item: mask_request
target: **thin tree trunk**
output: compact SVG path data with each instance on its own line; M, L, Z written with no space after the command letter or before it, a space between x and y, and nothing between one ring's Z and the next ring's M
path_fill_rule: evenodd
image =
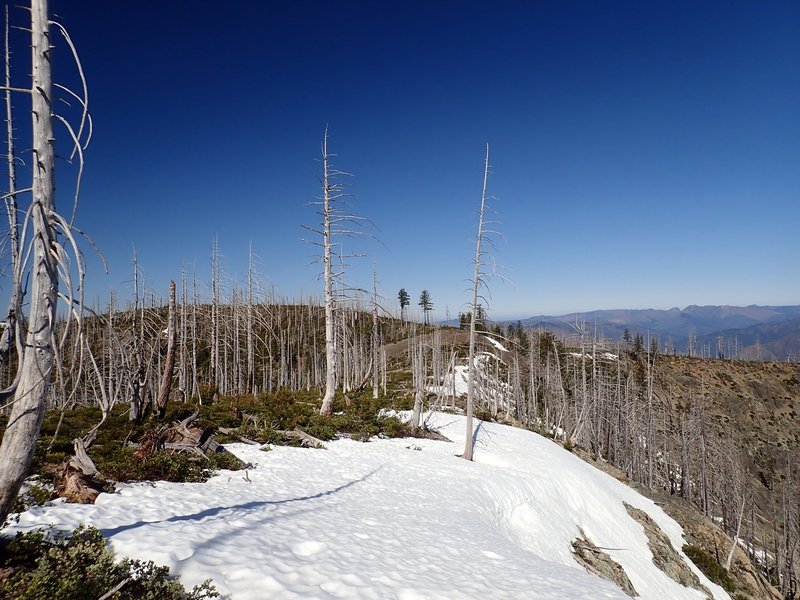
M248 279L248 291L246 333L246 356L247 367L245 393L250 394L254 394L255 384L255 371L254 328L254 268L252 247L251 243L249 250Z
M7 161L9 190L5 201L8 220L12 276L11 291L6 319L6 326L0 337L0 364L8 362L12 344L16 344L17 355L20 360L23 350L21 346L22 333L20 329L22 316L20 274L19 230L18 221L16 191L16 177L11 90L7 89L5 95L7 134ZM8 89L11 85L10 74L10 60L8 6L5 6L5 85Z
M478 301L478 291L481 279L481 270L482 252L481 247L484 235L483 230L488 175L489 153L489 147L487 143L479 220L478 230L476 238L476 248L474 260L474 268L470 318L470 327L468 365L468 389L466 411L466 437L463 457L467 460L472 460L474 447L473 430L473 409L475 390L475 378L476 362L475 358L476 330L476 313Z
M733 537L732 543L725 561L724 567L728 571L730 570L731 564L736 546L738 545L746 502L746 498L742 494L741 500L741 504L738 511L737 524L735 534ZM744 482L742 482L743 486Z
M170 281L169 288L168 323L167 330L168 342L167 353L161 382L156 401L155 412L159 418L163 418L165 413L171 389L176 356L177 327L176 326L176 285L174 281Z
M55 353L53 332L58 294L58 280L56 260L56 239L52 219L55 208L54 147L51 107L52 100L51 64L47 0L32 0L31 11L32 78L33 176L31 215L32 224L33 266L29 327L26 337L26 348L19 367L21 374L8 424L0 446L0 524L8 514L31 464L44 413Z
M379 340L378 319L377 288L376 275L373 271L373 291L372 314L372 355L373 365L373 399L379 398L380 364L380 353Z
M323 171L323 232L324 254L324 286L325 322L326 379L325 390L320 411L320 415L331 415L333 411L333 403L336 385L334 326L334 306L332 260L331 233L331 183L329 179L329 158L327 148L328 135L326 126L322 147Z
M222 391L220 355L220 319L219 315L220 307L220 278L219 251L218 238L215 236L212 247L211 281L212 289L211 358L211 371L210 382L218 391Z
M424 350L422 340L418 342L415 338L412 342L412 375L414 391L414 404L410 424L413 432L416 432L420 426L425 380L425 363Z

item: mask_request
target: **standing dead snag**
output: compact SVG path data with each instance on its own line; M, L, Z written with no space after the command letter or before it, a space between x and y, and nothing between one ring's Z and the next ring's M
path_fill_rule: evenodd
M167 337L168 341L167 352L162 379L160 385L155 407L155 413L159 418L163 418L170 395L175 364L177 335L176 316L176 285L174 281L170 281L169 286L169 295L168 316Z
M54 153L51 108L51 82L49 28L46 0L33 0L31 8L32 65L31 97L32 101L33 151L34 156L32 201L30 214L33 230L33 278L31 286L31 304L29 325L25 344L27 348L20 360L20 374L8 426L0 446L0 523L6 517L30 466L44 414L46 397L54 361L54 327L58 290L55 229L53 215L55 208Z
M478 309L479 289L481 285L485 286L488 275L484 270L486 253L483 247L484 243L492 245L486 229L486 219L487 184L489 169L489 146L487 142L486 149L483 182L474 260L474 271L472 281L472 295L470 309L470 326L468 368L468 389L466 409L466 439L463 457L468 460L472 460L474 447L473 426L473 412L475 392L475 377L477 368L475 347L476 343L476 313Z
M0 523L6 517L30 466L44 414L46 396L54 361L54 327L58 288L57 263L56 259L57 245L53 214L55 209L54 152L51 107L51 82L49 28L46 0L33 0L31 8L32 71L31 85L33 141L33 194L29 217L32 225L33 275L31 286L30 320L25 343L27 349L20 358L19 377L12 410L0 450Z
M30 294L26 332L19 332L20 339L24 338L18 358L18 370L14 385L5 393L14 395L10 417L0 448L0 524L7 516L30 466L43 419L52 372L58 360L59 342L63 344L67 338L66 330L56 341L55 324L60 277L65 280L64 293L71 314L80 326L81 301L84 264L73 235L72 220L67 220L56 212L55 193L55 139L53 129L54 120L61 122L71 138L72 154L78 157L76 191L79 187L83 164L83 138L91 136L91 127L85 128L88 121L86 86L82 96L62 86L56 86L78 101L82 110L80 127L74 129L66 119L54 112L50 34L51 24L61 34L72 52L82 81L83 75L71 41L62 25L48 20L48 0L32 0L30 9L32 62L30 89L21 89L5 84L3 91L25 92L31 99L32 133L32 184L30 189L16 190L12 179L11 185L15 194L31 192L32 198L20 234L18 248L21 258L14 266L14 285L18 286L27 276L30 280ZM70 267L67 248L71 248L75 263ZM72 296L74 289L81 291L77 299ZM18 314L17 325L23 323L22 315ZM6 207L10 210L17 209L13 204ZM77 270L77 280L71 280Z
M331 225L331 203L341 191L332 183L329 162L329 156L327 148L328 136L328 131L326 126L322 147L323 173L323 247L324 272L323 277L325 309L325 340L326 362L326 384L320 412L321 415L331 415L333 410L333 403L336 385L336 369L334 331L334 308L332 258Z
M344 185L336 180L342 176L350 175L332 167L331 162L333 155L328 152L328 128L326 127L322 143L322 198L311 203L319 206L318 214L321 218L320 229L304 226L304 228L320 236L322 241L310 240L312 244L321 247L322 251L325 322L325 337L326 371L325 387L320 411L320 415L331 415L333 411L333 403L335 392L339 379L337 358L346 348L348 341L344 338L338 346L336 336L338 305L346 296L347 291L342 285L335 290L334 285L341 283L344 274L343 267L336 273L333 269L333 262L336 258L342 266L345 256L340 252L333 252L334 239L343 237L356 238L365 236L362 227L367 220L352 214L344 209ZM348 382L346 364L342 364L343 381Z
M18 355L22 355L21 336L22 324L18 322L22 315L21 297L22 293L21 287L18 282L19 270L16 268L20 261L19 242L19 228L17 208L15 150L13 132L13 120L11 96L11 81L9 35L8 6L5 7L5 53L5 95L7 146L8 192L5 199L9 230L9 236L12 271L12 282L5 327L0 335L0 363L6 363L10 356L12 345L16 345Z

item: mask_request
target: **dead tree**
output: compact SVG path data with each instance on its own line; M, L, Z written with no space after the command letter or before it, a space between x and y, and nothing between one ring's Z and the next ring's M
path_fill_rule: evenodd
M372 355L373 389L372 394L374 400L379 397L380 357L379 337L378 316L377 287L377 275L373 266L373 285L372 308Z
M247 302L246 323L246 374L245 393L250 394L254 394L255 384L255 349L254 326L254 298L255 276L254 257L251 243L249 247L248 268Z
M420 425L425 391L426 375L426 362L424 346L422 338L417 339L415 330L413 337L409 340L409 347L411 358L413 390L414 390L414 404L411 418L409 423L413 432L418 432Z
M0 363L7 363L11 352L12 344L16 346L17 354L21 356L22 352L19 320L22 315L21 297L22 289L18 281L19 272L16 267L19 263L19 227L17 211L16 170L13 130L13 120L11 96L11 83L8 8L6 5L5 17L5 98L7 133L7 161L9 190L5 197L5 201L8 220L11 263L13 265L11 289L5 327L0 335Z
M72 290L80 287L84 267L73 233L72 222L56 213L55 182L55 138L52 123L57 120L64 124L73 144L73 150L80 162L76 190L79 190L83 159L83 144L88 103L85 85L83 97L60 86L79 102L82 108L81 124L76 131L64 117L53 112L51 24L62 34L69 48L74 50L71 40L62 26L49 20L47 0L31 0L31 41L32 59L30 88L24 89L3 86L4 91L21 91L31 96L33 170L31 192L32 197L19 240L19 249L28 245L29 262L20 261L13 267L18 275L30 268L30 292L29 313L22 352L18 358L18 372L10 416L0 449L0 523L7 516L30 466L44 415L47 396L59 342L55 334L56 309L59 296L59 277L65 280L64 291L69 310L80 320L81 298L72 298ZM71 250L77 263L78 281L73 282L67 259L67 245ZM15 277L16 286L25 278ZM60 340L66 340L66 329Z
M131 368L135 363L135 372L129 379L130 395L130 402L129 421L139 423L145 418L146 407L147 366L149 362L145 360L145 325L143 300L140 303L140 269L136 252L134 247L133 254L133 274L134 296L132 327L132 350L133 358L131 362Z
M332 415L334 396L338 381L348 382L346 377L341 377L337 370L337 355L346 350L347 337L342 337L337 345L336 324L341 321L339 306L349 289L342 284L344 272L344 256L341 250L334 252L335 240L345 238L364 237L363 227L368 221L362 217L357 216L345 209L345 198L344 185L338 180L349 173L335 169L331 164L332 155L328 150L328 128L326 127L322 143L322 197L310 204L320 207L317 212L321 219L319 228L304 226L304 228L319 236L320 240L305 240L321 248L321 260L323 264L323 288L325 319L325 386L320 411L321 415ZM337 259L342 266L339 271L334 271L333 261Z
M341 188L332 182L332 172L329 164L328 141L328 132L326 126L322 147L323 173L322 227L323 245L323 258L324 268L323 277L325 312L326 383L320 411L323 416L332 414L334 397L336 385L336 370L334 328L334 307L333 284L331 228L332 218L332 204L341 193Z
M220 352L220 323L221 295L220 254L218 238L215 235L212 246L211 271L212 305L211 303L211 337L210 341L211 347L211 367L210 382L215 389L221 390L223 386L222 382Z
M169 286L168 320L167 331L167 353L161 382L155 405L155 414L162 419L165 413L172 385L172 381L175 364L177 335L176 316L177 311L176 304L176 285L174 281L170 281Z
M477 363L476 350L476 324L480 287L486 287L488 277L495 274L493 260L492 262L485 246L494 247L487 225L491 222L486 220L487 212L487 186L489 170L489 146L487 142L484 166L484 172L477 233L475 240L475 252L473 262L473 275L471 280L470 327L468 363L468 390L466 408L466 437L463 457L468 460L472 460L474 447L473 430L473 414L475 395ZM492 271L487 271L488 266L492 266Z

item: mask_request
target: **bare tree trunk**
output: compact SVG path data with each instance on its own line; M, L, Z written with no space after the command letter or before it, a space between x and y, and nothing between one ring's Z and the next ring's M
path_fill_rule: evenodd
M373 399L379 398L379 385L380 353L379 342L378 319L377 288L376 274L373 270L373 291L372 314L372 346L373 378Z
M188 320L187 316L188 310L188 303L187 298L188 294L187 287L187 282L185 270L182 267L181 272L182 287L181 298L180 323L179 327L180 331L180 340L178 344L179 353L178 364L179 379L178 380L178 387L184 403L191 392L186 390L190 387L188 384L188 367L187 362L188 340Z
M139 268L137 256L134 248L133 265L134 277L133 341L136 364L136 373L131 383L131 395L129 417L129 421L139 423L144 419L145 407L144 399L146 383L146 375L144 355L144 319L143 300L141 313L139 309L140 298L139 287Z
M246 378L245 393L250 394L254 394L255 384L255 362L254 339L254 285L255 285L253 253L251 244L249 250L248 275L248 293L246 323L246 362L247 366L246 371Z
M413 432L418 431L421 421L421 415L423 406L424 392L426 376L426 362L424 352L423 338L417 339L415 334L410 343L412 373L412 377L414 392L414 402L410 425Z
M32 104L33 177L31 215L34 274L31 284L30 317L24 352L19 368L21 373L7 427L0 446L0 524L8 514L30 466L43 419L55 354L54 341L54 328L58 290L58 278L56 260L56 240L52 217L55 211L54 142L51 108L52 98L51 64L47 0L32 0L31 11L32 78L31 90Z
M468 365L468 389L466 409L466 437L463 457L471 461L473 457L474 442L473 435L473 408L475 392L475 382L476 358L475 354L476 334L476 313L478 302L478 290L482 279L482 244L484 237L484 215L486 203L489 157L489 146L487 143L486 152L483 185L479 218L478 230L476 238L476 249L474 259L474 266L472 294L470 310L470 327Z
M16 191L16 177L11 90L6 89L5 96L7 132L7 161L9 190L5 200L8 219L12 274L11 290L5 328L0 336L0 364L8 362L12 344L16 344L17 354L20 359L23 351L21 344L22 332L20 331L22 315L20 275L19 227L18 222ZM5 87L10 88L10 60L8 6L5 6Z
M197 308L198 300L196 274L193 269L192 298L192 311L191 334L191 356L192 388L193 392L190 397L195 393L198 395L198 404L203 405L203 399L200 391L197 366L197 357L198 353L197 344L197 338L198 334L197 327Z
M212 247L211 281L212 289L211 358L211 370L210 382L218 391L222 391L223 385L221 380L220 347L220 263L218 238L215 236Z
M168 322L167 331L168 340L167 353L161 382L156 401L155 412L159 418L163 418L165 413L171 389L176 356L177 329L176 324L176 285L174 281L170 281L169 286Z
M731 564L736 546L738 545L746 502L746 498L744 494L741 495L741 503L738 512L737 522L735 534L734 534L731 546L727 555L724 566L726 570L730 571ZM743 486L746 483L742 482Z
M326 376L325 390L320 411L320 415L331 415L333 411L333 403L336 385L336 369L334 331L334 306L332 260L331 233L331 205L332 186L329 176L329 157L327 149L328 135L326 126L322 147L323 171L323 212L324 276L325 328Z

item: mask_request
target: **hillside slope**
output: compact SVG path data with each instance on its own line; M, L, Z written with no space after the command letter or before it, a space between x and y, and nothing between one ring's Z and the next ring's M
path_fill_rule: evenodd
M575 324L581 324L589 331L610 340L621 340L625 331L659 338L662 349L667 345L682 353L687 353L692 335L693 354L715 357L720 355L762 360L796 360L800 355L800 339L797 334L800 323L800 306L700 306L692 305L683 309L675 308L669 310L639 309L600 310L556 316L540 315L522 320L521 324L527 328L551 331L562 337L575 334Z
M678 415L680 406L703 402L717 437L737 440L753 461L753 467L762 472L760 477L770 481L775 478L787 455L796 455L800 448L800 363L786 363L697 359L675 356L658 356L657 361L654 394L673 410L673 417Z
M618 586L579 567L572 553L573 544L598 547L619 565L641 599L729 598L727 594L682 560L682 529L654 503L546 439L530 432L492 423L479 423L476 432L476 461L471 463L454 456L464 447L464 418L435 412L429 421L454 443L420 439L378 439L365 443L344 439L329 444L327 451L278 447L264 453L258 447L236 444L230 449L255 467L245 472L224 472L204 484L142 484L123 486L114 494L102 494L95 505L50 505L25 512L11 531L55 523L66 529L88 522L103 530L118 554L152 559L169 565L190 586L212 576L220 590L237 600L263 598L450 598L628 599ZM695 579L702 590L682 586L655 566L644 528L632 515L656 524L670 540L661 544L674 547L687 579Z

